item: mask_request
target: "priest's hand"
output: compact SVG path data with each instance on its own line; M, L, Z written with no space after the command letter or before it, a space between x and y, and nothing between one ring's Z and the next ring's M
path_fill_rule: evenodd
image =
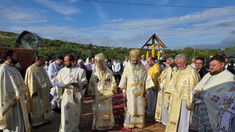
M93 98L91 99L95 99L95 95L90 96Z
M113 89L112 91L114 95L116 93Z
M72 86L77 87L78 87L78 83L70 83Z
M67 87L71 86L70 82L69 84L67 84L61 87L62 88L69 88Z
M158 82L161 83L161 78L158 78Z
M189 106L186 104L186 108L187 110L191 110Z
M197 90L194 96L195 96L196 99L200 99L200 95L201 91L199 90Z
M126 93L123 93L123 96L125 100L126 98Z

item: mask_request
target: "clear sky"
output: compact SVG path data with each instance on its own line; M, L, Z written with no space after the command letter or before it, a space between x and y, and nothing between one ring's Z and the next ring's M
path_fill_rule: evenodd
M198 48L224 48L230 46L235 46L235 0L0 0L0 30L20 33L24 30L26 30L37 33L40 36L44 38L57 39L61 40L86 44L92 43L94 45L135 48L141 48L154 32L159 37L168 48L173 49L177 49L187 47L193 47L196 43Z

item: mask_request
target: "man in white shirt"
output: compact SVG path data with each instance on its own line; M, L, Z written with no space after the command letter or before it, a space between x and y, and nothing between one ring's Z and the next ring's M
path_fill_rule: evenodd
M119 62L118 62L116 58L115 57L113 63L112 67L113 73L117 84L119 84L121 78L120 74L121 66Z
M45 62L44 69L47 73L48 71L49 65L49 61L47 59Z
M125 61L123 63L123 67L124 69L127 64L128 62L128 57L125 57Z
M144 66L147 64L147 60L145 59L145 55L142 55L141 57L141 61Z
M196 69L195 64L195 58L192 58L192 61L191 66L195 69Z
M95 59L93 57L91 60L91 66L92 70L94 70L96 66L95 63Z

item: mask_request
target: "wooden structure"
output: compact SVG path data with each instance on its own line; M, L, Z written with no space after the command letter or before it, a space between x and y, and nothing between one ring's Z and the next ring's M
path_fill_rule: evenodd
M18 37L16 41L17 44L19 45L23 45L24 48L20 48L6 47L0 47L0 58L2 58L2 53L6 51L7 50L11 50L15 51L16 54L19 62L21 66L21 67L24 71L32 64L33 64L34 59L38 52L37 49L38 49L38 45L42 43L42 38L36 34L28 31L23 31Z
M21 67L25 72L27 68L32 64L33 64L33 63L35 56L35 50L29 49L20 48L4 47L0 47L0 58L2 58L3 51L4 53L7 50L11 50L15 51L16 54L19 62L21 66Z
M152 55L151 53L152 57L155 57L155 47L158 46L157 59L158 60L160 60L160 47L165 48L167 48L165 44L160 40L156 34L153 34L148 40L141 48L142 50L146 45L148 50L150 45L152 48ZM146 56L146 60L149 56L149 51L147 51ZM152 40L152 43L151 44L147 44L151 41L149 40ZM156 43L157 42L159 43Z

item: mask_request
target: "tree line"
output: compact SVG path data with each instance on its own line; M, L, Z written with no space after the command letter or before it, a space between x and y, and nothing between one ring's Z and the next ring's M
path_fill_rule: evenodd
M129 56L129 51L130 53L131 48L120 47L110 48L112 47L102 46L98 46L91 44L83 44L59 40L55 40L47 39L43 38L43 44L40 44L38 49L38 53L43 56L46 60L54 60L59 56L63 56L67 54L73 54L76 58L77 59L83 57L94 57L95 54L99 53L103 53L106 57L110 59L117 58L117 60L123 62L126 56ZM185 47L187 48L175 50L167 49L163 50L164 52L162 55L163 59L168 59L166 58L173 57L173 58L178 54L185 54L188 58L188 62L191 62L191 60L194 56L195 55L195 57L202 57L206 59L210 57L209 56L217 54L222 52L222 50L220 49L196 49L196 51L194 55L194 49L190 47ZM22 48L22 45L16 44L15 40L16 40L19 34L8 32L0 31L0 46L5 47L9 46L18 48ZM141 49L140 52L142 54L146 54L147 50L148 49ZM226 48L224 50L235 49L235 46L231 46ZM151 53L151 50L148 52Z

